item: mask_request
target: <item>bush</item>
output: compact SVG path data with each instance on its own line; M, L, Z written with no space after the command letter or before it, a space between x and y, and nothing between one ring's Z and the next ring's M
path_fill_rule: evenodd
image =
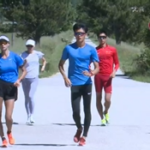
M146 50L141 51L141 53L134 59L134 63L136 67L135 70L136 68L136 72L138 72L140 74L146 75L150 75L150 49L148 48L144 49Z
M58 65L62 52L64 48L67 44L71 43L72 37L73 39L73 35L72 31L66 31L68 32L63 32L52 37L48 36L45 36L41 38L41 43L39 47L37 47L37 49L42 51L45 55L47 62L46 68L44 72L42 73L40 73L40 77L45 77L55 74L57 71L58 73Z
M141 38L146 46L146 47L150 47L150 30L149 29L145 29L145 30L142 36L144 37L142 38Z

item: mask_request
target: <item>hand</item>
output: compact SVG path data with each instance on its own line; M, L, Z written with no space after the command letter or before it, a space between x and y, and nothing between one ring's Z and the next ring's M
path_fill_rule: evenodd
M71 87L72 83L71 82L69 78L68 80L67 76L65 79L64 77L65 86L67 87Z
M86 76L91 77L92 76L91 72L85 71L83 71L83 74Z
M44 68L46 67L42 66L41 71L42 72L46 69Z
M20 80L18 79L14 84L14 86L19 87L20 85Z
M116 74L116 73L115 69L110 76L110 78L114 78Z

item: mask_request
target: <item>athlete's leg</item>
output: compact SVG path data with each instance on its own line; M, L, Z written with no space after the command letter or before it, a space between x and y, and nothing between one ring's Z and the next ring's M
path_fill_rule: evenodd
M80 92L81 86L72 86L71 89L71 101L73 113L73 118L77 127L77 131L74 137L74 142L79 142L82 131L81 119L80 114L80 108L81 94L81 90Z
M31 114L30 109L29 97L30 85L29 81L25 78L24 80L23 78L22 85L25 99L25 106L28 118L29 118L30 114Z
M104 102L105 108L104 112L106 123L109 123L109 113L108 112L111 105L111 97L112 93L111 95L112 91L112 78L109 77L108 76L104 85L105 95L105 104Z
M5 137L4 138L4 133L3 129L2 120L1 121L2 117L2 109L3 103L3 99L4 98L0 97L0 135L2 139L2 141Z
M112 90L112 78L107 77L109 78L107 80L104 84L105 96L105 104L104 102L105 107L104 114L107 114L111 104L111 100Z
M13 121L12 116L14 105L14 101L16 100L13 99L9 99L11 100L6 100L5 102L6 112L5 116L7 128L9 133L10 131L11 133Z
M96 104L98 112L101 118L102 120L103 118L103 111L102 98L102 93L96 93Z
M103 112L102 97L102 93L103 83L100 75L99 74L95 76L94 80L95 84L96 96L96 106L99 114L102 120L103 118Z
M82 128L81 122L80 119L81 121L80 112L80 105L81 97L80 86L72 86L71 89L71 98L72 106L73 114L73 118L75 122L78 129Z
M104 105L105 107L104 114L107 114L111 104L111 95L113 94L109 93L105 93L105 101Z
M15 142L13 137L12 136L12 127L13 121L12 117L14 106L15 99L7 99L9 100L5 100L5 104L6 112L5 116L7 129L7 134L9 139L9 143L13 145Z
M30 110L31 118L31 122L34 122L32 117L33 117L35 106L35 98L34 100L35 93L37 89L38 83L38 78L33 78L35 79L30 79L30 84L29 97L29 102L30 106L29 104L30 108L29 106Z
M83 98L84 112L85 116L84 123L84 128L83 137L87 137L89 129L91 122L91 103L92 89L92 84L88 85L84 85L82 91Z
M4 98L0 97L0 134L2 141L2 147L7 147L8 143L5 137L3 127L2 122L1 118L2 120L2 109L3 103L3 99Z

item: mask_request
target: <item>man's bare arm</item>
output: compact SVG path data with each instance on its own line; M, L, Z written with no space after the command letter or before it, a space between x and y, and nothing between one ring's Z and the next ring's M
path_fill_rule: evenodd
M96 75L99 71L99 63L97 62L93 62L94 66L94 70L91 70L92 75Z
M58 67L60 72L65 80L65 78L67 78L67 75L66 77L64 67L65 61L66 60L60 60L59 63Z

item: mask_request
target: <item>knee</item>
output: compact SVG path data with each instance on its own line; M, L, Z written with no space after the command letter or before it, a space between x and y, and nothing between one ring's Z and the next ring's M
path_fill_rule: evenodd
M27 96L26 96L25 100L25 104L27 104L32 101L33 101L33 96L29 95Z
M111 100L111 94L106 94L105 99L106 102L110 102Z
M12 121L12 115L7 115L6 113L5 118L7 121Z
M105 102L110 103L111 102L110 98L107 98L106 97Z
M80 113L78 111L74 111L73 113L73 117L76 118L76 117L80 117Z
M33 94L29 94L29 98L28 96L30 102L33 102L34 98L34 95Z

